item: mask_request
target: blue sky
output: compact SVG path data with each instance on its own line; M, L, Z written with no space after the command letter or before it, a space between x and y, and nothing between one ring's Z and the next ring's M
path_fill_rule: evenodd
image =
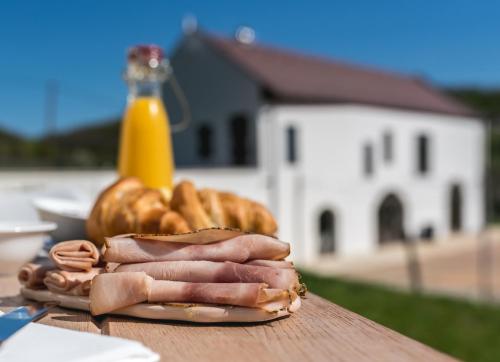
M177 1L46 1L3 1L0 8L0 126L32 137L43 132L45 83L52 78L60 84L56 126L61 130L122 114L127 89L121 79L126 47L138 43L157 43L170 50L181 35L181 19L187 14L195 14L201 27L207 30L230 36L239 25L249 25L255 28L258 41L300 51L422 76L440 85L470 85L480 87L500 87L500 1L427 0L329 1Z

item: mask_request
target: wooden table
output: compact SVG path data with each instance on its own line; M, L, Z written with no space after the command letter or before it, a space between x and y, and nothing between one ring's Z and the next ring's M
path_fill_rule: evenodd
M451 358L420 343L327 301L313 294L309 293L300 310L291 317L269 323L253 325L197 325L175 322L153 322L145 320L113 317L92 318L89 314L65 309L56 309L38 322L70 329L116 336L140 341L161 355L163 361L303 361L426 361L451 361ZM18 294L19 285L14 277L0 277L0 308L4 311L27 302Z

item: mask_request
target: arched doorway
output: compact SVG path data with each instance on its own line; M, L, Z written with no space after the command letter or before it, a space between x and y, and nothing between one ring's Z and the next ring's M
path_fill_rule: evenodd
M396 195L391 193L384 198L381 203L378 210L378 233L379 243L382 244L393 241L400 241L405 239L404 224L404 211L402 203Z
M462 230L462 215L463 209L462 191L461 186L457 184L452 184L450 192L450 230L456 232Z
M327 254L335 252L335 217L334 213L330 210L325 210L320 213L318 227L319 231L320 249L320 254Z

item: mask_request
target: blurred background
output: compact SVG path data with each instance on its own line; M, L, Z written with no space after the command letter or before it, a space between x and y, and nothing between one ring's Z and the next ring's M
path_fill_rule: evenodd
M127 87L122 78L128 48L136 44L157 44L164 48L174 71L164 86L163 97L172 124L189 122L186 128L173 133L177 180L187 178L199 185L229 190L265 203L278 218L280 238L292 242L293 258L304 272L303 278L311 291L456 357L471 360L499 360L500 306L500 230L494 226L500 215L500 49L498 45L500 4L494 1L346 2L335 1L171 2L153 0L140 4L136 1L12 2L2 4L0 15L0 219L39 218L30 202L33 197L51 195L90 203L101 188L115 178L120 125L127 98Z

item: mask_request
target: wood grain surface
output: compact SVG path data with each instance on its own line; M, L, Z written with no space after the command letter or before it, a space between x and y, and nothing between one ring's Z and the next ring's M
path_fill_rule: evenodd
M203 325L175 322L155 322L144 320L127 318L107 317L96 319L85 313L56 308L49 315L42 319L40 323L77 330L116 336L140 341L161 355L163 361L293 361L297 360L312 361L451 361L451 358L422 344L323 299L313 294L309 293L300 310L292 316L268 323L252 324ZM4 311L27 302L18 295L19 286L14 277L0 277L0 308Z

